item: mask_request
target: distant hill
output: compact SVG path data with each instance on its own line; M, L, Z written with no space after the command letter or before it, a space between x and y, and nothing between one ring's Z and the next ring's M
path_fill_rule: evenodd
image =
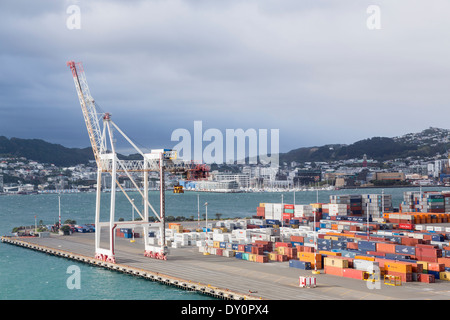
M350 145L340 144L333 144L321 146L299 148L280 154L280 163L300 162L325 162L357 158L361 159L365 153L368 158L380 161L392 159L412 157L430 157L439 153L444 156L450 148L450 130L437 128L430 128L418 133L410 133L402 136L390 138L386 137L375 137L358 141ZM93 152L91 147L83 148L68 148L58 144L54 144L38 139L31 139L7 138L0 135L0 157L11 156L22 157L42 163L50 163L60 166L69 166L86 163L90 160L94 160ZM126 156L118 154L119 159L139 159L140 155L136 154Z
M9 139L3 136L0 136L0 157L11 156L18 157L22 157L42 163L54 164L58 166L69 166L86 163L90 160L94 160L92 148L68 148L58 144L53 144L40 139L27 139L13 138Z
M288 152L280 154L280 163L284 162L289 163L293 161L300 162L325 162L352 159L357 158L361 159L365 153L370 158L381 161L398 158L417 157L431 157L438 153L442 155L446 153L450 148L450 130L437 128L430 128L418 133L411 133L403 136L391 138L385 137L375 137L358 141L349 145L342 145L336 144L317 147L307 147L295 149Z

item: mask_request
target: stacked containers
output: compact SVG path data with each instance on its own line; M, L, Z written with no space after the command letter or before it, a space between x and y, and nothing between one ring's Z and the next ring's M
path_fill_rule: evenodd
M273 219L281 221L282 220L283 212L283 208L281 203L274 203L273 206Z
M310 205L294 205L294 217L302 217L300 218L311 217L312 215L312 206Z
M434 246L430 245L417 244L415 247L415 256L417 260L431 262L438 262L438 257L439 259L442 255L442 250L440 249L435 248Z
M426 199L428 210L427 212L440 213L444 213L445 211L444 195L436 193L425 193L424 195Z
M271 203L265 203L264 206L265 215L265 219L274 219L274 205Z
M362 196L360 195L349 195L350 201L350 208L349 208L351 215L362 215Z
M322 255L317 253L311 252L307 252L299 251L301 252L297 252L298 259L301 261L310 262L311 264L311 268L323 269L322 268Z
M450 212L450 193L442 192L444 193L442 193L444 197L444 212L446 212L446 213Z
M283 220L288 223L288 221L292 219L294 216L294 205L292 204L286 204L284 205L283 216Z
M329 204L328 206L329 216L347 216L349 208L350 207L346 204Z
M258 208L257 206L257 216L265 218L265 204L263 203L262 202Z
M362 210L364 215L367 214L367 210L369 210L369 214L375 217L382 217L383 212L393 212L392 203L392 196L384 194L383 195L375 194L363 194L362 197Z

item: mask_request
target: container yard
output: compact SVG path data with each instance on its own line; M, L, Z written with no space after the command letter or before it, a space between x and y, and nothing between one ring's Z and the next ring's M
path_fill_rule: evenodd
M115 233L116 263L94 259L94 233L76 232L70 236L52 236L24 238L4 237L1 241L63 256L124 272L151 275L153 280L161 278L161 282L171 285L176 283L192 284L191 289L225 299L270 299L277 300L310 299L446 299L450 297L449 283L450 275L450 213L416 212L380 212L373 207L374 216L366 214L356 197L342 197L338 199L331 195L329 203L314 203L306 205L271 203L260 203L252 219L239 219L209 222L207 226L200 228L196 222L170 223L165 230L165 239L169 252L167 260L150 259L143 254L144 229L141 224L128 228L118 228ZM148 235L154 245L161 244L161 234L156 229ZM374 195L365 199L376 199Z

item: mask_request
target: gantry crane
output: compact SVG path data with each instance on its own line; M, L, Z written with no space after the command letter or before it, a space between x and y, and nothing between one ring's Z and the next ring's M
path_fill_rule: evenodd
M95 221L95 258L115 263L115 229L121 226L141 224L144 230L144 255L149 257L166 260L168 252L165 236L165 184L164 175L165 171L176 173L184 173L192 169L193 163L177 159L176 151L171 149L161 149L153 150L149 153L145 153L135 145L127 135L112 121L110 113L98 113L97 106L90 93L83 68L80 62L69 61L67 64L71 70L97 166L97 175ZM115 215L116 187L119 187L143 221L115 221ZM120 160L117 156L113 133L113 129L120 133L133 148L143 157L139 160ZM103 174L111 177L111 190L109 214L109 221L100 221L100 214L102 179ZM160 209L158 214L150 203L148 191L149 187L148 178L150 171L158 171L160 178ZM143 213L137 208L117 179L117 173L125 173L141 196L144 206ZM160 234L160 244L149 243L149 228L159 228ZM109 248L102 248L101 243L102 228L108 230ZM134 176L138 174L143 175L143 190L141 190ZM157 223L149 223L149 210L151 210L157 219ZM99 126L102 121L103 126Z

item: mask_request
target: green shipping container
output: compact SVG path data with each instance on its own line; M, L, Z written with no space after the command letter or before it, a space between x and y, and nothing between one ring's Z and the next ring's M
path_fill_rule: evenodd
M294 213L294 209L284 209L284 213L292 213L293 214Z

